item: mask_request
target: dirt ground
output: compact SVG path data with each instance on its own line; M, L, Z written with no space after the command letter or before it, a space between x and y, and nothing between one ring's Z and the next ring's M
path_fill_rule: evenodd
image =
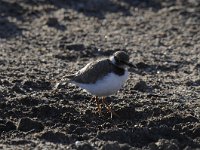
M109 150L146 149L157 150L200 149L200 0L48 0L0 0L0 149L70 149L87 150L98 149ZM96 105L89 94L72 85L63 85L55 92L54 86L64 75L73 73L81 68L90 61L103 57L108 57L118 50L124 50L130 54L131 61L137 66L139 70L131 70L130 78L123 88L116 94L111 96L107 99L120 118L115 117L111 118L104 108L101 117L96 112Z

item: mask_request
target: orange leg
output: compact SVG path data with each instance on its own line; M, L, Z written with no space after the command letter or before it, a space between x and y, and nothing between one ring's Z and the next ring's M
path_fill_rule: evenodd
M104 97L102 97L102 102L105 106L107 110L107 111L111 113L111 119L113 114L114 115L118 117L120 116L114 112L108 104L107 105L106 98Z
M100 113L101 115L101 105L99 104L99 100L97 96L95 96L95 100L97 105L99 115Z

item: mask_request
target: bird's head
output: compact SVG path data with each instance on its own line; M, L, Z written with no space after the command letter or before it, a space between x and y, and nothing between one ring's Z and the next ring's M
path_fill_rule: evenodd
M112 57L111 55L111 58L110 58L113 64L121 68L125 68L124 69L126 68L133 67L135 68L136 66L129 62L129 56L126 52L122 51L118 51L114 53Z

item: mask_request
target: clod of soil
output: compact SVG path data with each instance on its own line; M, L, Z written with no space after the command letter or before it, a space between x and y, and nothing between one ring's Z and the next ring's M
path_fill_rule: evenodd
M136 83L133 89L141 92L147 92L151 90L151 87L147 85L148 84L144 81L140 81Z
M15 123L11 122L12 121L8 121L4 124L0 124L0 133L4 131L6 132L14 130L16 130L16 126Z
M38 136L39 138L50 142L67 143L69 143L69 139L68 136L63 133L59 132L48 131L46 132L45 132Z
M33 120L29 118L23 118L21 119L20 119L17 129L21 131L27 132L32 130L38 132L42 131L44 128L44 126L41 122Z

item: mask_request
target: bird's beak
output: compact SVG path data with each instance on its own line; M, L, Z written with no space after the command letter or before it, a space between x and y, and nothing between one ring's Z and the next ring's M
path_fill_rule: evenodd
M137 68L137 66L133 64L128 62L124 62L124 64L132 68Z

